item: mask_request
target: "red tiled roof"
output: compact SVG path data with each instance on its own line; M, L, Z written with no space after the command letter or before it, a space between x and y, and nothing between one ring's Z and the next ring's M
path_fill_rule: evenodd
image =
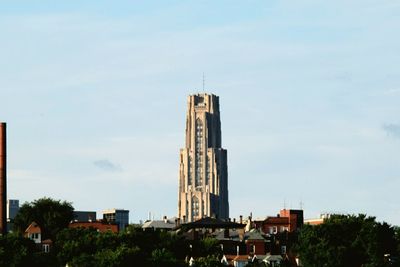
M27 228L25 231L26 234L41 233L41 229L40 228L37 224L36 222L32 222Z
M237 261L248 261L249 257L248 255L238 255L232 260Z
M96 222L71 222L69 225L70 228L93 228L98 230L101 232L105 232L110 231L114 233L117 233L118 231L118 225L114 224L105 223L98 221L94 221Z

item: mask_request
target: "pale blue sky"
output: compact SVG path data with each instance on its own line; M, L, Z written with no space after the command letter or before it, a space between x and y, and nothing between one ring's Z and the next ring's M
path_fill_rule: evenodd
M0 1L0 120L8 123L9 147L9 197L29 201L44 196L71 201L78 210L101 210L114 207L130 209L132 222L146 219L150 210L156 217L176 215L179 148L184 147L184 132L187 95L202 90L202 72L206 74L206 91L220 95L223 139L223 147L228 150L230 207L232 217L252 213L257 217L276 214L281 207L296 208L303 202L306 218L315 217L324 212L366 213L393 224L400 224L399 198L400 178L400 3L394 0L354 1L273 0L264 1Z

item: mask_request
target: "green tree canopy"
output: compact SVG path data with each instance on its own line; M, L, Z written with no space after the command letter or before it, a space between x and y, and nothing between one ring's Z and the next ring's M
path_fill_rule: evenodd
M375 267L386 266L384 255L389 254L393 255L396 254L396 241L393 227L385 223L376 222L375 217L368 217L365 215L332 215L325 223L316 226L304 225L300 232L298 240L297 249L303 266L312 267L319 267L323 266L330 267L352 266Z
M0 266L33 266L33 254L36 248L34 242L30 240L17 235L11 234L3 236L0 235Z
M65 201L61 202L60 200L54 200L50 198L42 198L29 203L24 203L21 207L17 215L14 220L14 230L20 233L24 233L26 229L33 221L36 222L41 229L42 233L42 239L54 239L57 233L64 228L68 227L69 223L73 218L73 208L71 203Z

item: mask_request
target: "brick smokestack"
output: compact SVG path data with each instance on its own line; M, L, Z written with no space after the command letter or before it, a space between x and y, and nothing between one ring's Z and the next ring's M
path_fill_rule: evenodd
M6 123L0 122L0 234L5 235L7 232L7 228L6 207L7 198L6 191L7 193L6 172Z

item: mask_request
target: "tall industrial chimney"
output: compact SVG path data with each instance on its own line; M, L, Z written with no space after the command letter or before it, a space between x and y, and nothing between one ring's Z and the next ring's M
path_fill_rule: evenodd
M5 235L7 232L7 228L6 207L7 198L6 191L7 193L6 172L6 123L0 122L0 234Z

